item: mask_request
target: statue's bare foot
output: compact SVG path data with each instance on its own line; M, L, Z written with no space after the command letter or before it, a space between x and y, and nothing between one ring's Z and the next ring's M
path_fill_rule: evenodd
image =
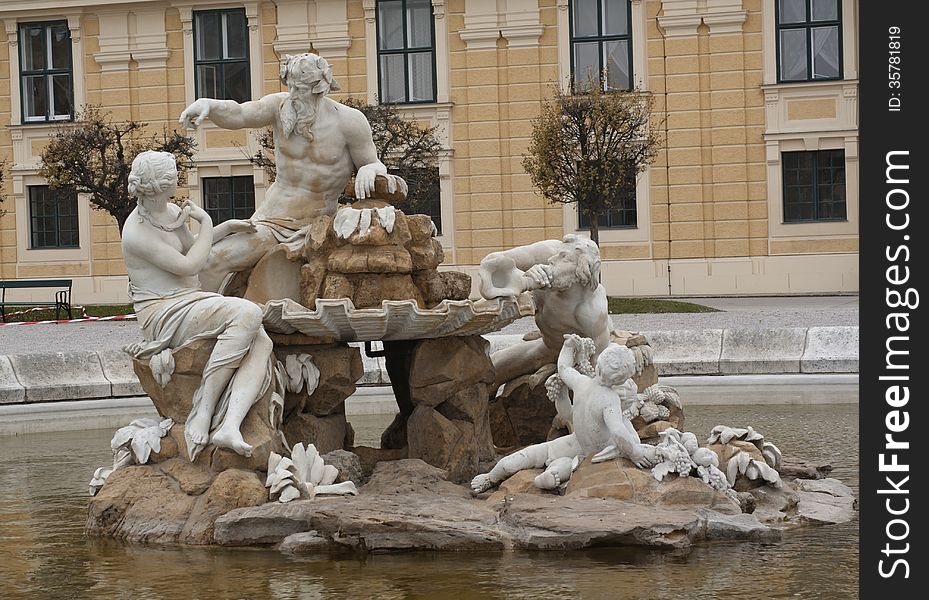
M545 490L557 488L561 483L560 478L556 472L552 471L545 471L536 477L534 481L536 487Z
M492 488L494 484L490 478L489 474L480 474L472 479L471 488L474 493L479 494Z
M209 430L211 422L211 416L198 413L189 417L185 424L185 440L187 444L189 458L192 463L209 442Z
M214 433L211 439L212 443L220 447L232 450L242 456L251 457L253 446L246 443L241 434L237 429L230 427L223 427Z

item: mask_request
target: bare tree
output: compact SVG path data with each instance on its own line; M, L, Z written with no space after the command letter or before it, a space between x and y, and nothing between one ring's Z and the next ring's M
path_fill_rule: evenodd
M128 177L133 159L142 151L151 150L169 152L177 158L180 184L184 184L186 172L196 148L194 140L175 131L169 133L166 129L160 134L146 133L147 123L135 121L114 121L97 106L89 105L76 116L75 122L61 125L41 155L40 175L45 178L51 188L66 193L87 193L93 208L107 212L116 218L120 231L135 205L135 200L128 194Z
M438 190L438 159L442 146L436 135L436 126L424 127L401 116L395 106L386 104L368 104L353 98L348 98L341 103L362 111L372 127L372 135L378 156L392 174L398 175L408 182L409 190L407 201L397 207L409 213L428 213L430 203ZM256 140L260 147L256 153L248 157L253 164L264 169L271 182L276 175L273 133L269 128L256 133Z
M0 159L0 204L2 204L5 199L5 195L3 192L3 186L5 179L7 171L8 165L6 159ZM8 212L5 209L0 208L0 219Z
M523 157L522 165L544 198L553 203L577 203L580 213L589 218L590 239L599 243L599 217L635 194L635 178L654 160L661 145L658 124L652 122L653 96L643 91L605 91L602 78L599 83L581 85L582 94L573 84L569 94L556 89L551 100L543 105L540 116L534 120L528 154Z

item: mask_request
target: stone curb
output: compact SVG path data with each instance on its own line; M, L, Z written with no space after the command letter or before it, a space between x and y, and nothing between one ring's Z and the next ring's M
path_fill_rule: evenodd
M709 375L857 373L859 364L858 349L858 326L763 329L643 331L655 351L656 363L662 375ZM84 399L129 397L144 395L127 356L120 351L23 354L0 357L0 405ZM362 352L365 373L358 383L363 386L387 385L390 381L382 357L369 357ZM488 335L492 352L520 342L522 335ZM379 343L374 342L373 349L380 349ZM352 344L363 348L363 343Z

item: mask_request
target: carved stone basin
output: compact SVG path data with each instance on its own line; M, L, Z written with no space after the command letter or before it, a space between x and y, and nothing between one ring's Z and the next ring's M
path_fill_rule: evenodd
M317 310L311 310L290 299L271 300L264 307L264 326L270 332L286 334L300 333L315 337L334 338L339 341L412 340L456 336L480 335L498 330L516 319L534 314L534 305L529 294L524 293L516 298L501 298L490 300L445 300L430 309L420 308L414 300L395 301L385 300L379 308L356 309L350 299L316 299Z

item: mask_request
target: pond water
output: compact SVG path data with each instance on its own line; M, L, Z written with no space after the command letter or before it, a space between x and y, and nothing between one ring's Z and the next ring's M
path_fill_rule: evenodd
M429 599L510 598L514 599L583 598L639 599L809 598L850 599L858 596L858 519L842 525L816 526L787 531L780 543L725 542L700 545L687 551L674 552L627 548L565 552L423 553L289 557L270 550L203 547L164 548L85 539L82 535L88 499L87 484L94 469L111 461L109 446L112 430L87 431L0 437L0 599L25 598L244 599L330 598ZM695 406L686 409L686 428L704 439L715 424L751 425L780 447L784 454L834 466L833 475L858 492L858 404L833 405ZM352 417L359 443L371 444L389 420L389 416Z

